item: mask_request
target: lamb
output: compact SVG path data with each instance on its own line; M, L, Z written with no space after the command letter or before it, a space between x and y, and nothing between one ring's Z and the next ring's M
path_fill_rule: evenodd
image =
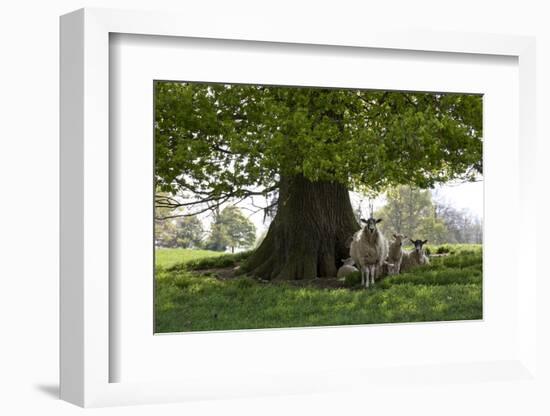
M351 257L346 259L342 259L343 264L338 270L337 274L337 278L341 279L344 278L354 272L357 272L358 270L354 265L354 261Z
M401 234L393 234L394 240L389 246L388 259L387 257L388 269L388 275L399 274L403 257L406 254L402 248L403 242L407 237Z
M411 242L415 247L412 251L404 253L402 262L401 267L401 271L405 271L420 265L429 264L429 258L425 254L423 246L429 240L414 240L410 239Z
M350 247L350 256L359 267L361 272L361 284L368 288L370 279L370 284L374 284L375 278L381 271L382 266L385 262L388 254L388 246L387 241L382 234L377 228L377 224L383 220L375 219L371 216L368 220L360 219L366 225L354 234Z

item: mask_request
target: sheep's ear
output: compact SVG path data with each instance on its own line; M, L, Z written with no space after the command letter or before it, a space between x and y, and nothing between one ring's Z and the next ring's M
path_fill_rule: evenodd
M383 219L378 219L377 218L376 223L380 223L382 220Z
M424 244L425 244L429 241L427 240L425 240L421 243Z
M409 239L412 244L414 245L416 243L411 239Z
M391 235L396 239L398 238L396 234Z
M365 219L361 218L361 222L365 224L367 224L367 221Z

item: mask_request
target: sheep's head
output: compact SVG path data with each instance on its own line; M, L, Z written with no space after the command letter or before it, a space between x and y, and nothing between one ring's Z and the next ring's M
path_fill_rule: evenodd
M408 237L402 234L393 234L393 237L397 243L401 246L403 245L403 241Z
M423 245L427 243L428 240L423 240L425 241L419 240L414 240L410 239L411 243L415 246L415 251L419 253L423 252Z
M368 220L362 219L361 218L361 222L365 225L365 227L370 233L374 233L376 229L376 225L382 221L382 219L375 219L372 217L371 216Z
M355 262L354 261L350 256L349 258L345 259L341 259L341 260L344 265L348 265L353 266Z

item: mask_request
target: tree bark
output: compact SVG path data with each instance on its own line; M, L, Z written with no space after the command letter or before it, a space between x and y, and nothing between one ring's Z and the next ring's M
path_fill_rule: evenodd
M312 182L302 176L281 178L277 213L263 242L249 258L243 269L246 273L268 280L288 280L311 279L317 277L335 277L342 258L349 258L349 249L346 245L348 238L360 228L354 216L348 191L343 185L333 182Z

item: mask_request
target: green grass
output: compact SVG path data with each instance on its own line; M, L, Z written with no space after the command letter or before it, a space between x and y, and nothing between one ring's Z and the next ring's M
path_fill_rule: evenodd
M313 284L298 286L291 283L263 283L246 277L223 280L198 274L192 269L234 266L248 254L212 256L213 252L207 252L210 258L201 261L201 254L194 252L157 256L156 294L156 332L173 332L314 326L477 319L482 318L482 255L481 246L469 245L450 246L449 256L432 258L430 265L417 268L407 273L386 278L368 290L357 288L342 288L332 289L320 288ZM431 246L431 252L435 253L438 247Z
M180 264L184 264L193 261L204 259L219 257L224 255L224 253L220 252L204 250L195 250L175 248L164 248L155 250L155 261L157 267L165 268L169 268Z

